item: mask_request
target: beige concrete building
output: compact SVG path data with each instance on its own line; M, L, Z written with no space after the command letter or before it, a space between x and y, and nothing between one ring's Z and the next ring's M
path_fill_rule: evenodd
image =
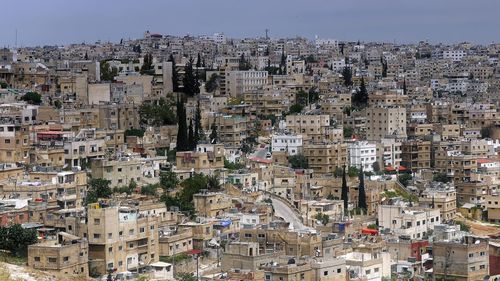
M64 232L59 232L56 240L45 240L39 243L28 246L28 265L32 268L38 270L47 271L60 274L64 276L77 276L87 278L89 273L88 268L88 252L89 250L87 241L78 237Z
M231 200L227 195L223 193L209 192L201 192L203 193L198 193L193 196L194 205L197 215L210 218L217 217L222 215L229 210L232 206Z
M402 149L401 158L401 165L410 170L415 171L421 169L429 169L431 166L431 150L432 146L430 141L414 140L403 141L401 148Z
M178 254L185 253L193 249L193 232L191 228L186 228L171 227L169 228L159 229L159 256L173 256Z
M319 174L333 173L337 167L341 167L347 164L347 159L348 155L347 148L347 144L320 143L314 144L309 143L303 145L303 155L307 158L309 163L309 167Z
M500 222L500 196L498 195L486 195L485 198L485 206L487 210L488 218L489 222Z
M455 279L459 281L465 281L482 280L485 276L489 275L490 264L489 263L489 252L488 241L487 239L471 236L467 236L459 241L453 241L449 242L443 241L437 241L433 243L433 256L434 262L433 264L434 274L436 278L441 278L445 277Z
M406 130L406 109L398 106L382 106L380 107L370 107L366 109L367 135L367 140L373 141L377 141L383 138L391 137L396 138L406 138L407 135Z
M304 142L312 141L313 142L325 142L323 141L339 142L343 140L343 130L340 128L336 128L331 124L330 115L287 115L285 122L285 129L294 134L302 134Z
M199 144L195 151L191 151L177 152L176 157L176 164L175 171L173 171L177 173L190 172L192 171L197 173L212 174L216 170L220 170L224 168L224 144L220 143L221 144Z
M453 186L441 185L437 185L433 186L431 185L424 190L421 194L419 200L419 205L430 208L436 208L440 209L443 222L449 221L455 218L457 206L456 205L456 196L457 196L455 188Z
M140 270L150 264L159 261L159 254L158 225L159 217L155 215L148 215L140 214L138 209L130 207L112 207L102 208L97 204L91 204L88 209L88 231L87 238L89 242L89 266L104 275L110 269L115 269L119 272Z

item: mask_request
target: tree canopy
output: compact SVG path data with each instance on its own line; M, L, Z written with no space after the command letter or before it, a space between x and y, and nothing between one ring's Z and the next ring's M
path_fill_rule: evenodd
M172 104L162 97L156 103L146 102L142 103L139 109L138 114L139 112L140 123L142 127L149 126L155 126L155 127L167 125L172 125L176 124L176 117L172 108Z
M308 169L309 167L308 159L304 156L300 154L298 154L289 157L288 161L293 169Z
M27 103L35 105L40 105L42 101L41 95L39 93L35 92L28 92L22 96L21 99L22 101L26 101Z
M23 228L20 224L13 224L13 225L2 227L0 227L0 249L10 251L12 255L18 256L27 256L27 250L28 246L37 243L37 231L33 229L27 229Z

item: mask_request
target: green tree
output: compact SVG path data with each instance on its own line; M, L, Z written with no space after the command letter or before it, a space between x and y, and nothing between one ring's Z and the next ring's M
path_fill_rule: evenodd
M9 86L8 85L6 82L2 81L0 81L0 87L1 89L5 89Z
M320 212L316 214L315 217L316 220L321 222L323 226L326 226L328 223L330 219L330 217L326 214Z
M382 68L382 77L387 77L387 69L388 71L387 61L382 57L379 59L381 60Z
M344 126L343 128L343 132L344 138L351 138L353 135L353 128L349 126Z
M40 105L42 101L41 95L36 92L28 92L22 96L20 100L25 101L30 104L36 105Z
M344 67L342 72L342 76L344 80L344 86L349 87L353 85L352 76L352 71L350 67L346 66L347 67Z
M196 145L201 141L205 140L205 134L204 134L201 122L202 117L201 115L200 102L198 99L194 120L195 121L194 128L194 138Z
M184 272L176 274L176 280L181 281L198 281L196 277L191 273L182 273Z
M337 177L341 177L343 173L343 169L340 167L336 167L333 173L334 177L339 178Z
M348 171L348 173L349 177L353 177L358 176L360 172L358 168L354 166L349 166Z
M245 168L245 165L240 163L234 163L230 162L226 159L224 157L224 168L225 168L229 170L237 170Z
M344 204L344 212L347 212L348 208L348 189L346 175L346 168L344 165L343 168L342 180L341 193L341 200L343 200Z
M178 129L176 147L177 151L189 151L190 149L189 145L190 147L188 136L188 130L186 122L186 111L184 103L180 98L178 98L177 105L177 111Z
M36 230L32 229L25 229L19 224L13 224L13 225L2 227L0 227L0 249L9 251L15 256L19 257L23 256L23 257L27 256L27 250L28 246L36 243L38 239Z
M183 91L186 95L191 97L196 95L200 93L199 84L199 82L193 71L193 60L191 57L185 67L185 72L183 80Z
M112 67L112 69L107 61L101 61L100 66L100 75L101 73L100 80L103 81L113 81L115 76L119 75L118 74L118 70L116 67Z
M219 87L220 81L220 77L217 73L213 73L205 84L205 88L206 92L211 93L212 93L218 89Z
M245 56L243 52L240 57L239 66L239 70L242 71L250 70L251 69L251 65L250 64L245 58Z
M287 73L286 64L286 57L283 49L282 51L280 65L280 69L279 74L284 75L288 74Z
M139 121L142 127L153 126L157 127L167 125L172 125L176 124L176 117L172 108L174 104L161 97L156 103L148 102L143 102L139 108Z
M221 185L219 179L220 178L216 175L210 175L208 176L207 177L207 188L208 190L213 191L219 190L221 189Z
M218 142L218 138L217 127L215 123L215 118L214 121L211 126L211 132L209 136L210 142L210 143L215 144Z
M195 149L197 144L195 139L193 127L192 120L189 121L188 132L188 142L189 150L193 150Z
M405 187L409 185L409 184L412 179L412 178L411 174L403 174L398 177L398 181L405 186Z
M380 165L378 161L377 161L373 163L372 166L373 169L375 173L379 173L381 170L381 169Z
M153 196L157 196L157 192L158 186L157 184L149 184L141 187L140 192L143 195Z
M179 91L179 75L176 66L175 60L173 56L173 54L170 54L168 61L171 62L172 62L172 83L174 93Z
M366 195L364 183L364 175L362 165L359 174L359 180L358 193L359 191L358 198L358 208L362 209L366 214L367 208Z
M291 156L290 156L288 160L292 168L297 169L307 169L309 168L308 159L304 156L300 154L295 155Z
M289 113L292 114L297 114L301 112L303 110L304 106L300 104L296 104L298 103L295 104L291 106L290 107Z
M161 187L165 190L172 190L176 188L179 182L175 173L171 171L167 171L165 172L161 172L160 175L160 183Z
M364 108L369 105L368 104L368 94L365 83L364 79L362 76L359 89L353 94L352 101L353 107L360 109Z
M91 179L88 184L88 189L86 199L86 204L95 203L101 198L110 198L113 192L110 186L111 181L105 179L99 178L95 179Z
M154 73L153 58L151 54L147 54L144 56L143 65L141 66L140 73L144 75L144 74L153 75Z
M433 176L433 181L439 182L446 183L450 182L450 177L449 179L447 175L445 174L447 173L438 173Z
M61 109L62 107L62 102L59 100L55 100L54 103L54 107L58 109Z
M125 130L124 135L125 137L130 136L136 136L142 138L144 135L144 131L140 129L136 129L133 128Z

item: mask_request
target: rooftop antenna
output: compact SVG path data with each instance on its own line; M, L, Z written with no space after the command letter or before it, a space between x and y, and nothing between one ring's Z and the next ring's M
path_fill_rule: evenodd
M269 34L269 29L267 28L265 29L266 39L269 39L268 32Z
M18 36L17 27L15 30L15 49L17 49L17 44Z

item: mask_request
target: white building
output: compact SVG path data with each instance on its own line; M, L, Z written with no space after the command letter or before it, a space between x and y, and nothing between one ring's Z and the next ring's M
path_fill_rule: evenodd
M329 65L332 69L334 71L340 71L342 70L347 66L345 62L345 59L339 58L341 59L334 59L330 61Z
M226 41L226 37L224 33L214 33L212 37L212 39L215 43L220 44L225 43Z
M373 163L377 162L377 153L376 144L365 141L358 141L349 144L348 148L349 158L349 165L354 166L359 168L362 167L365 172L373 172Z
M303 140L303 135L285 134L276 134L272 136L272 152L285 151L291 156L299 154L302 150Z
M453 61L460 61L466 56L466 52L463 50L445 50L447 51L443 51L443 58L446 59L450 59Z
M389 252L379 252L381 253L373 252L366 252L357 251L348 253L344 256L340 256L345 259L349 274L348 276L352 276L356 280L380 281L383 277L389 278L391 277L390 256Z
M434 226L441 223L441 214L439 209L419 208L415 208L398 205L379 205L378 214L379 225L384 229L388 229L396 235L404 235L411 239L425 238L429 232L434 229Z
M234 97L241 96L242 94L261 89L267 84L268 76L268 71L231 71L226 73L226 88L228 96Z

